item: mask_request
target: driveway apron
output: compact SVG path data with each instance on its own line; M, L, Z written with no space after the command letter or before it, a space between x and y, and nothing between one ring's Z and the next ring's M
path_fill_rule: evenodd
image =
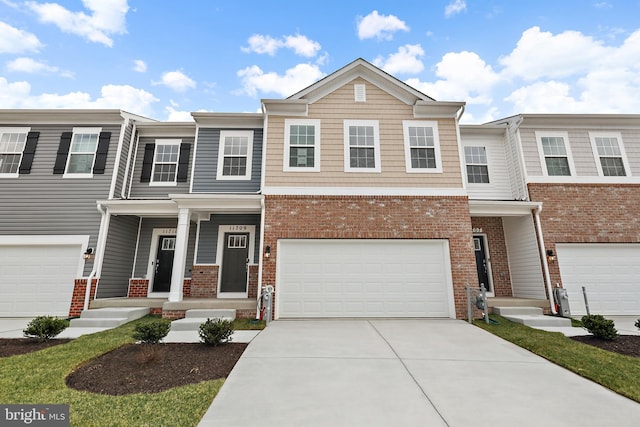
M200 424L204 426L449 426L538 426L547 424L557 426L594 425L640 426L640 404L629 400L465 322L447 319L443 320L321 320L273 322L253 340L235 367Z

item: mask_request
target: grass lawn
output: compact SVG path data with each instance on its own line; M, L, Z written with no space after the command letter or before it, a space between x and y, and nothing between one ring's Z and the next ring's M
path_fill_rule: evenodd
M571 340L561 333L543 331L512 322L500 316L492 315L491 318L498 321L497 325L492 324L488 325L483 321L474 321L475 325L519 346L524 348L582 376L600 384L620 394L640 403L640 361L636 358L602 350L598 348Z
M86 361L125 344L135 342L131 337L136 322L131 322L120 327L95 334L83 336L68 343L32 353L0 359L0 402L7 404L69 404L71 426L158 426L162 425L189 426L197 425L223 384L223 379L209 381L177 388L155 394L135 394L123 396L111 396L78 391L67 387L64 378L77 366ZM234 325L237 329L242 328L243 320Z

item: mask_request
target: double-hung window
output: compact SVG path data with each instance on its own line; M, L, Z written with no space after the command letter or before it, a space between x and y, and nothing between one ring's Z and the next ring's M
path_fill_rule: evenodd
M177 174L181 140L156 140L151 182L152 185L175 185Z
M488 165L486 151L486 147L482 146L465 146L464 150L468 183L490 183L489 178Z
M442 166L440 156L439 136L437 122L433 121L403 121L406 171L409 173L442 173Z
M217 179L222 180L250 180L251 176L253 135L253 131L220 131L220 141L217 171Z
M285 122L285 145L284 171L303 171L315 172L320 171L320 120L299 120L287 119Z
M0 177L17 177L25 146L29 129L23 128L0 128Z
M594 154L596 157L596 165L600 176L627 176L629 169L620 133L589 132L589 134Z
M574 175L574 167L569 144L568 134L565 132L536 132L536 136L539 146L543 174L547 176L570 176Z
M65 176L71 176L84 177L92 175L96 152L98 145L98 140L101 128L74 128L66 165Z
M380 145L378 125L378 120L344 120L344 164L345 172L381 172L380 157Z

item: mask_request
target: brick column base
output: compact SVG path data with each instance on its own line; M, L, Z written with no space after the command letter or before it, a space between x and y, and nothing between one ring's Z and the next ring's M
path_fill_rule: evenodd
M148 295L149 279L129 279L129 285L127 297L130 298L146 298Z
M88 279L74 279L74 288L71 302L69 312L69 317L78 317L81 313L84 308L84 305ZM90 294L90 301L94 299L95 291L98 283L98 279L92 279Z
M190 287L190 296L194 298L217 298L217 290L219 266L215 265L194 265L192 269L192 275Z

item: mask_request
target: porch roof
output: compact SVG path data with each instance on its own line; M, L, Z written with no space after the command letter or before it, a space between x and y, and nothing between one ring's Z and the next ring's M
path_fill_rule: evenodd
M479 217L483 216L494 217L517 216L532 215L532 210L539 207L542 203L526 201L505 201L483 200L469 200L470 213L472 217Z

